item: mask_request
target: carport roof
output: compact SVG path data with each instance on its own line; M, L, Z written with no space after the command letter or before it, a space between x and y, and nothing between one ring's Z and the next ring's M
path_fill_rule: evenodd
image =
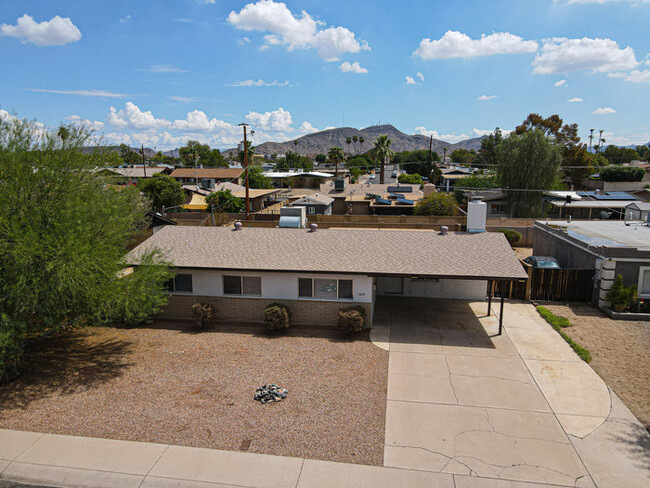
M415 276L449 278L520 280L528 277L502 233L452 233L441 235L433 231L323 229L312 232L305 229L265 228L243 228L239 231L224 227L201 227L169 226L163 228L133 250L126 259L136 265L139 258L147 249L158 248L164 252L165 259L176 267L232 270L277 271L319 273L339 273L373 275Z

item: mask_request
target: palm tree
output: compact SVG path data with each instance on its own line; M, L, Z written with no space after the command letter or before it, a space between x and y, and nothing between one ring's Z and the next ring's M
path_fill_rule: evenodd
M380 184L384 184L384 180L385 164L394 154L390 147L392 142L387 135L379 135L376 140L374 148L371 151L371 156L380 162Z
M360 152L362 152L363 143L365 142L365 138L362 136L359 137L360 148Z
M330 162L334 162L335 164L335 177L338 177L338 163L343 159L342 156L343 156L342 151L343 151L341 147L331 147L329 151L327 156Z
M347 137L346 139L346 143L348 147L348 155L350 152L350 144L352 143L352 139L351 137Z
M356 145L359 139L358 136L354 135L352 138L353 142L355 146L355 152L357 152L356 149Z

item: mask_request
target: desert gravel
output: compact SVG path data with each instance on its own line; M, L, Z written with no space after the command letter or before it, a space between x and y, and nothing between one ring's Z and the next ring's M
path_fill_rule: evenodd
M571 338L591 352L592 360L589 364L616 393L647 429L650 430L650 355L648 354L650 346L650 321L634 321L612 320L599 310L587 305L543 305L554 313L568 318L573 326L564 330Z
M371 343L367 333L353 340L343 339L337 331L305 328L270 334L261 327L227 325L196 333L192 325L160 322L153 327L128 329L96 328L61 335L29 346L24 374L13 383L0 387L0 428L160 443L230 450L246 449L251 452L374 465L383 464L388 354ZM253 400L255 389L267 383L275 383L290 391L287 399L279 403L263 404Z

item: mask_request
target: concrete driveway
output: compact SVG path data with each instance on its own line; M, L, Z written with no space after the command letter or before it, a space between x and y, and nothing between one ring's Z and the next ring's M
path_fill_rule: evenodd
M502 486L495 479L579 487L650 486L650 439L641 425L587 364L583 362L529 304L507 304L504 315L505 333L496 337L498 323L494 316L486 317L487 303L378 296L372 337L378 345L390 350L384 464L387 466L489 478L493 486Z

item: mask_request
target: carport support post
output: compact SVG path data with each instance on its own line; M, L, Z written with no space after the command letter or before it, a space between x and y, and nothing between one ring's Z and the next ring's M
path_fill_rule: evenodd
M500 306L499 320L499 324L498 335L501 335L502 333L503 314L504 308L504 293L501 293ZM503 286L501 286L501 289L503 289Z
M492 279L489 283L488 292L488 305L487 316L491 316L491 308L492 298L493 292L494 282Z

